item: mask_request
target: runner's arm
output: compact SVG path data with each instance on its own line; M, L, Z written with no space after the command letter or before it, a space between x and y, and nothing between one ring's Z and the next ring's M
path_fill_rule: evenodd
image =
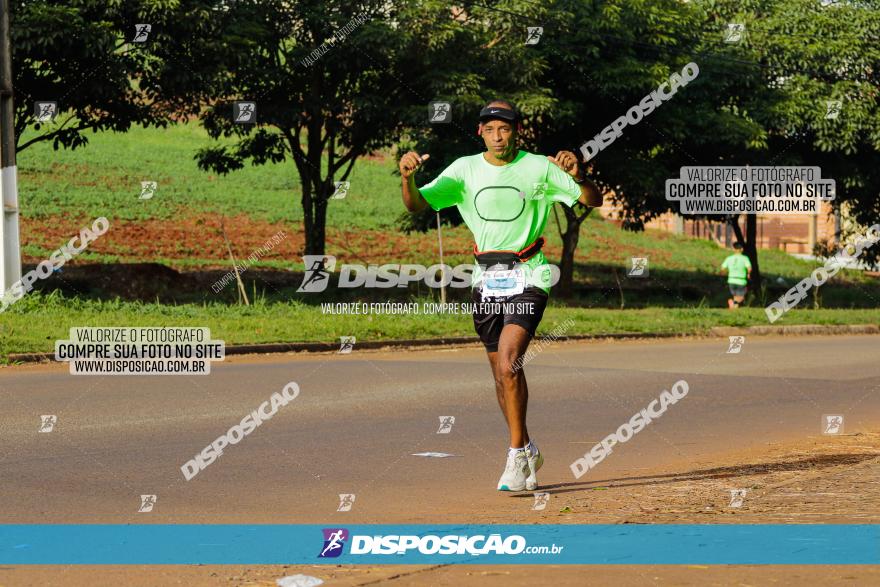
M583 182L579 184L581 192L578 202L590 208L601 207L603 203L603 197L595 183L585 177Z
M418 189L415 182L415 172L422 163L429 158L429 155L420 156L417 152L411 151L402 156L399 164L399 168L402 179L402 195L404 204L409 212L414 213L420 212L426 208L428 204Z
M603 197L597 186L585 176L583 182L577 182L579 174L579 167L577 157L570 151L559 151L555 157L548 156L549 160L565 173L569 175L578 183L580 190L580 195L577 202L589 208L601 207L603 203Z

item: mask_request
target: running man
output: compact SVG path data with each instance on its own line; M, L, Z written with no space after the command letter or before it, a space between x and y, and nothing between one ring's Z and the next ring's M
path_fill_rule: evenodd
M720 274L729 276L727 280L731 296L728 300L728 308L731 309L739 308L743 302L747 291L747 284L751 274L752 266L748 257L742 253L743 246L741 242L737 241L733 245L735 252L724 259L722 264Z
M494 380L497 399L509 430L509 449L505 469L498 483L498 490L510 491L533 490L537 488L536 472L543 465L543 457L529 435L526 424L528 389L526 379L518 360L524 355L542 317L552 283L552 273L541 250L544 241L542 235L553 204L558 201L572 207L577 201L588 207L601 206L602 197L594 183L582 177L576 156L571 151L561 151L554 157L536 155L517 149L517 136L521 128L521 120L513 105L504 100L494 100L481 110L477 132L484 140L486 152L457 159L428 184L417 189L414 173L429 156L410 151L400 159L403 201L409 212L418 212L429 206L435 210L456 206L476 241L474 248L477 264L473 277L474 327L486 349Z

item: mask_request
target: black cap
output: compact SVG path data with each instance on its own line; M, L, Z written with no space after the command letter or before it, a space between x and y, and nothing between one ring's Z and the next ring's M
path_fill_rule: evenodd
M517 121L519 117L516 111L514 110L496 106L487 106L481 110L479 118L480 122L484 122L491 119L501 119L512 123Z

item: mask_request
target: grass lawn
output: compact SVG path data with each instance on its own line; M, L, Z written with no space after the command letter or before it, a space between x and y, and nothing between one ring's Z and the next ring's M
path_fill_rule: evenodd
M355 336L359 340L415 339L442 336L475 336L470 315L460 314L346 316L323 314L320 307L297 302L281 303L258 302L252 306L228 306L223 304L181 305L95 301L63 298L56 294L46 296L28 295L4 313L0 329L0 362L6 362L9 352L53 352L55 340L68 338L70 327L132 326L210 327L212 338L231 344L283 342L338 342L340 336ZM640 333L661 333L694 334L705 333L715 326L767 325L768 321L762 308L745 308L735 312L714 308L671 308L655 307L627 310L563 307L551 301L538 332L539 336L570 319L575 323L563 334ZM794 309L775 324L862 324L879 322L877 310Z
M199 170L194 157L199 149L218 144L232 144L231 140L214 141L195 123L162 129L133 127L128 133L103 132L88 135L89 145L73 150L53 150L50 143L40 142L18 154L19 191L22 216L36 218L49 215L71 215L92 218L100 216L121 219L172 218L184 211L206 211L227 215L246 214L263 221L302 222L301 191L295 167L292 162L246 167L224 176ZM347 199L330 201L329 225L387 228L402 210L399 193L393 194L384 188L400 180L391 175L395 167L389 159L360 159L350 177L351 188ZM151 199L140 200L141 181L157 181L156 195Z

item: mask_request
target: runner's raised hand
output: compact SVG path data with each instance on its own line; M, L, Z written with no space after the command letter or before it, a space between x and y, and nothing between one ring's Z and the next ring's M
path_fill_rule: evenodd
M555 157L547 156L548 159L555 164L566 173L571 176L577 178L579 170L576 156L570 151L559 151Z
M427 154L420 155L414 151L410 151L402 156L399 163L399 168L401 175L404 179L408 178L413 175L416 170L431 156Z

